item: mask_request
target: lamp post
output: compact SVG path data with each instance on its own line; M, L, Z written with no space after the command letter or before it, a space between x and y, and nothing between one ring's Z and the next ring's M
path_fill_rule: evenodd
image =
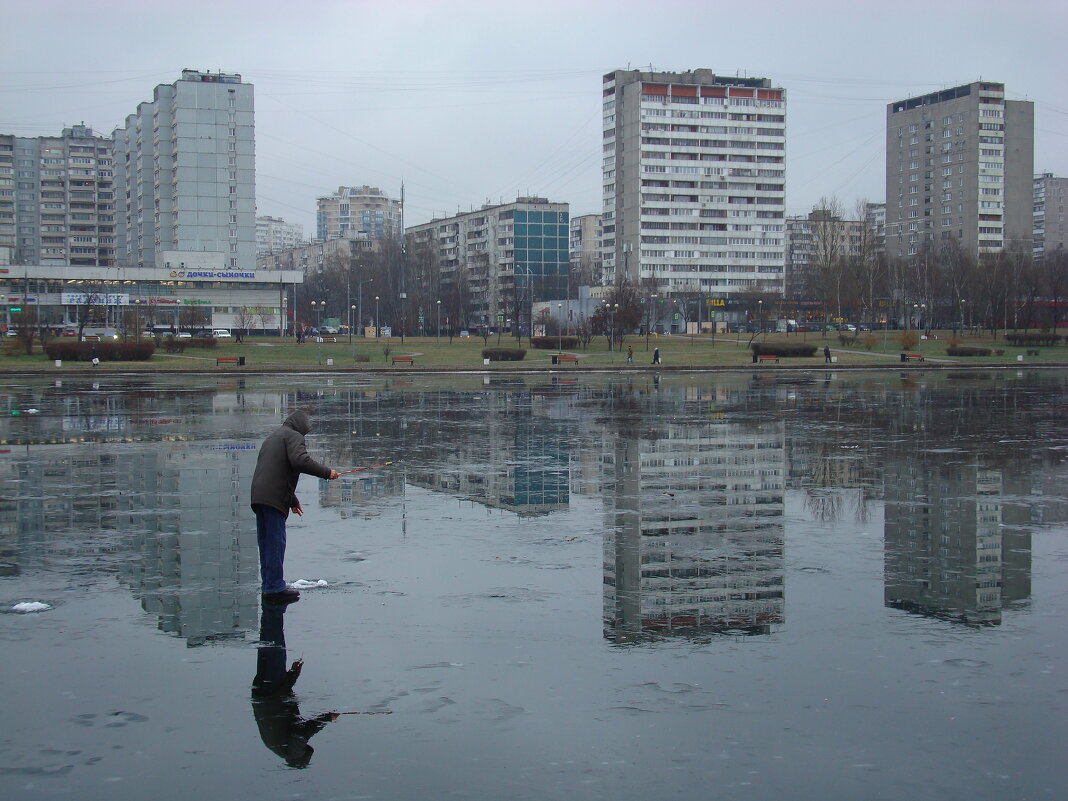
M352 333L353 329L354 317L357 309L356 305L352 304L349 309L349 333L350 351L352 358L353 364L355 364L355 350L353 337Z
M440 344L440 317L441 303L440 299L436 301L436 344Z
M380 338L380 330L379 307L379 302L380 298L377 294L375 297L375 323L374 327L375 331L375 338L376 340Z
M966 302L963 298L960 301L960 311L961 333L962 339L964 335L965 323L965 310Z
M321 317L322 309L326 301L317 301L312 300L311 305L313 310L316 314L317 325L316 326L317 360L320 365L322 364L321 347L322 339L322 335L320 330L321 326Z
M563 304L558 302L558 317L561 318L558 327L558 352L562 350L562 326L563 322L562 317L562 310Z

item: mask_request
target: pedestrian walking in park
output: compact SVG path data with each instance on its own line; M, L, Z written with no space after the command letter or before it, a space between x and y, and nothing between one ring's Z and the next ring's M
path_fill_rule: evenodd
M653 352L652 364L657 365L661 364L661 361L659 348L655 348Z
M627 355L627 363L634 363L633 354L633 346L628 346Z
M831 353L829 346L825 346L824 351L825 363L831 363L832 360Z
M299 592L288 587L284 579L284 560L286 544L286 522L290 511L302 516L303 509L295 492L300 475L307 474L330 480L338 478L338 472L315 461L307 452L305 438L311 427L309 416L302 410L292 414L264 440L260 448L251 486L251 506L256 516L261 578L261 590L263 602L271 604L286 604L299 600Z

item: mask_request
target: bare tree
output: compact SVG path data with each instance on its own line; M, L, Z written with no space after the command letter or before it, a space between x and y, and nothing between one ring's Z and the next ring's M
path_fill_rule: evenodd
M833 197L822 197L809 215L809 225L812 233L810 292L823 302L825 313L832 309L835 317L842 317L843 301L843 285L845 277L845 255L847 244L846 225L842 218L842 207L840 201Z
M1068 253L1059 245L1055 251L1045 254L1038 264L1038 270L1044 296L1050 305L1048 324L1055 332L1062 317L1060 311L1068 290Z

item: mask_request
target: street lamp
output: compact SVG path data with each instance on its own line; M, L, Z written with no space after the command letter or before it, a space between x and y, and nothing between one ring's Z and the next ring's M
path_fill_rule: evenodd
M380 298L377 294L375 297L375 338L376 340L380 338L380 330L379 307L379 302Z
M965 324L965 312L966 302L963 298L960 301L960 311L961 333L962 338L964 334Z
M355 349L353 337L353 328L354 318L357 308L356 304L351 304L349 310L349 334L350 350L353 362L355 365Z
M440 344L440 317L441 303L440 299L436 301L436 344Z
M558 352L562 350L562 322L563 324L562 315L562 303L558 303L558 318L560 318L558 325Z
M322 340L321 327L321 317L322 309L325 304L325 301L318 301L318 303L313 300L311 304L313 310L316 314L317 324L316 330L317 354L317 360L320 365L322 364L321 347Z

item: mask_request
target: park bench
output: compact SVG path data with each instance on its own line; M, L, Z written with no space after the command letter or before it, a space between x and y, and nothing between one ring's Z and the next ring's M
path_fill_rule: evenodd
M410 364L414 366L414 356L407 355L409 356L395 356L391 357L391 361L392 365L396 365L398 363Z
M337 338L333 336L324 336L319 338L320 342L333 343L337 343Z
M906 362L917 361L924 361L924 356L921 354L902 354L902 361Z
M245 357L241 356L242 357L217 357L216 362L217 366L224 364L233 364L239 366L243 366L245 363Z
M768 354L762 354L758 356L759 363L768 362L772 362L778 363L780 358L778 355Z
M574 355L566 354L558 354L554 357L557 364L558 363L564 363L566 362L577 363L578 357Z

